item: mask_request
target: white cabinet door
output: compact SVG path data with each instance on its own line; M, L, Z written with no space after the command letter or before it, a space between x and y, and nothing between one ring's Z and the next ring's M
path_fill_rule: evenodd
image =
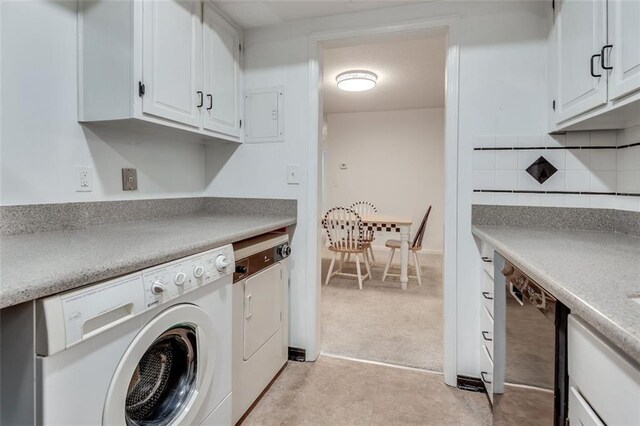
M204 128L210 130L232 136L238 137L240 133L239 114L239 47L240 39L238 31L223 18L205 1L204 6L204 47L204 77L205 105Z
M196 1L155 0L143 2L143 57L142 70L145 93L142 99L142 112L199 128L201 123L200 102L204 95L196 92L201 91L202 72L201 59L202 26L201 22L202 4Z
M608 54L607 65L614 67L609 72L609 99L616 99L634 91L640 89L640 0L609 0L609 44L612 48L604 50Z
M606 27L606 0L562 0L557 2L555 21L555 59L557 80L555 121L558 123L607 103L607 78L600 64L600 53L607 40ZM597 75L602 77L593 77L592 72Z

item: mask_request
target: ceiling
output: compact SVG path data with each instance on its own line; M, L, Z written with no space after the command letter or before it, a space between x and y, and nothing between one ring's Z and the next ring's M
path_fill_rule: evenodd
M324 77L323 82L324 114L439 107L444 106L446 46L446 39L444 35L431 35L418 38L389 40L365 44L328 48L323 51L323 67ZM337 88L335 77L339 74L349 70L367 70L378 74L378 83L373 89L363 92L346 92Z
M365 0L319 1L315 0L265 1L218 0L214 2L232 19L240 26L246 29L278 24L302 19L322 17L389 7L422 1L425 0L383 0L377 1Z

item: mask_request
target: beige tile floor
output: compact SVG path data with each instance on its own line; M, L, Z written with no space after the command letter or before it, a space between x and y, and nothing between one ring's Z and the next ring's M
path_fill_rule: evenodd
M290 362L282 373L244 421L242 425L488 425L492 422L486 394L462 391L444 384L442 375L433 373L321 356L318 361L302 363Z

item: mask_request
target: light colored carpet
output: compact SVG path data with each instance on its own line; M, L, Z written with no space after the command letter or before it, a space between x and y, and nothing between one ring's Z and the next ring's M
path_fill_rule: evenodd
M462 391L445 385L440 374L363 363L321 356L317 361L304 363L290 362L282 373L244 421L242 425L491 425L491 412L485 394Z
M442 371L443 323L442 255L426 255L422 257L423 285L419 286L411 277L407 291L401 291L399 277L389 277L385 282L381 281L385 259L378 257L378 265L373 268L373 279L363 282L363 290L358 289L357 278L333 277L328 286L322 285L322 351L327 353L438 371ZM323 260L323 284L329 265L329 260ZM355 272L352 262L344 271ZM398 272L399 268L395 267L394 272Z

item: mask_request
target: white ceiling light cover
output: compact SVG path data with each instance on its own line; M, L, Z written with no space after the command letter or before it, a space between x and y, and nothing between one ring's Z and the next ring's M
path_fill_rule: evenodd
M361 70L353 70L339 74L336 78L337 85L341 90L353 92L364 91L372 89L377 84L377 75L373 72Z

